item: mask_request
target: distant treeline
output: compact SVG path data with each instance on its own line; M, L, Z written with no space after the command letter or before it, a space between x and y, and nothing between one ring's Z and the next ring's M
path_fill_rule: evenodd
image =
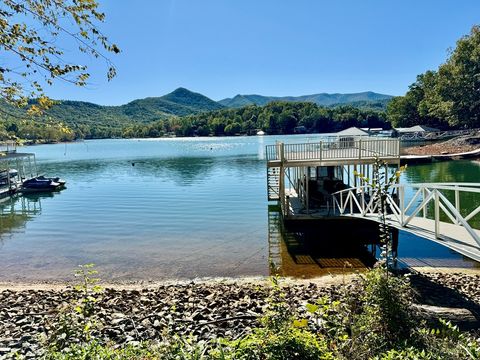
M178 136L225 136L241 134L251 135L262 129L266 134L292 134L296 132L307 132L311 133L332 132L353 126L366 127L388 127L385 113L380 111L360 109L352 106L341 106L333 108L321 107L313 103L273 102L263 106L251 106L235 109L225 109L177 118L172 118L148 124L137 124L124 128L122 133L122 137L151 137L162 136L166 134L174 134Z
M22 120L12 117L8 120L0 123L0 137L7 138L17 137L35 142L69 141L77 139L109 138L116 137L130 138L159 137L172 135L179 136L209 136L252 135L261 130L268 134L292 134L298 132L318 133L336 131L353 126L364 127L389 127L385 113L381 111L359 108L352 106L322 107L312 103L274 102L263 106L248 106L243 108L219 110L181 117L173 117L148 123L141 123L135 122L116 124L109 126L104 122L95 123L89 122L82 123L77 120L69 125L49 119L39 118L32 120Z

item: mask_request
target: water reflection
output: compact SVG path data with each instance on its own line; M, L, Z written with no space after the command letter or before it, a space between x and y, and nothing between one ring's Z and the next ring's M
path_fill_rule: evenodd
M363 270L373 266L375 262L376 240L378 236L378 226L374 223L353 220L353 221L342 219L335 221L314 221L306 222L295 225L284 226L277 206L269 206L268 211L269 245L270 273L276 275L308 278L330 274L336 274L358 270Z
M14 196L2 199L0 203L0 245L4 245L5 239L13 236L13 233L19 231L26 226L26 223L41 213L42 209L41 198L45 196L34 194L22 196ZM53 197L53 194L48 194L49 197Z

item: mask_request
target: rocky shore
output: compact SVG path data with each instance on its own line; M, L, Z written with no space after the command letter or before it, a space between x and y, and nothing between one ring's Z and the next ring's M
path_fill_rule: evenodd
M218 282L196 282L158 285L144 288L106 288L95 304L99 325L95 335L118 345L143 341L160 339L166 330L182 335L192 334L200 339L210 339L218 337L239 338L258 324L258 319L265 311L271 287L267 280L252 283L240 281ZM20 290L3 289L0 293L0 358L9 358L15 351L27 358L37 358L42 352L41 339L57 327L61 318L59 314L78 300L80 294L71 288L38 289L26 289ZM433 308L443 308L442 317L449 317L450 309L463 310L453 315L451 320L461 323L467 321L466 329L478 329L480 316L480 274L412 273L411 282L416 294L416 303L421 306L426 318L432 317ZM286 281L282 286L285 298L301 314L307 302L313 302L323 296L339 300L349 289L353 276L330 283Z
M402 154L407 155L447 155L465 153L480 149L480 133L475 134L477 135L460 136L446 141L430 144L418 146L404 147L402 150Z

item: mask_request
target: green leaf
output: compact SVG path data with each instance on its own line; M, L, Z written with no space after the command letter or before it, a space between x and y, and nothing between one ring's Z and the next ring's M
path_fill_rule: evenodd
M305 306L307 311L310 313L314 313L318 310L319 306L317 305L312 304L308 303Z
M293 325L294 327L299 328L303 328L307 327L308 323L308 320L306 319L303 319L299 320L294 320Z

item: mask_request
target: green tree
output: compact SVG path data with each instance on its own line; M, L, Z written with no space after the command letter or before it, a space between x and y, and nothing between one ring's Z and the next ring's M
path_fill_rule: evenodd
M105 16L99 9L99 3L95 0L16 0L3 0L0 4L0 52L2 56L2 62L0 66L0 97L16 105L27 105L28 100L32 98L38 98L38 102L30 107L34 113L53 104L45 97L44 90L45 85L51 85L56 80L61 80L79 86L85 86L90 76L87 66L70 63L65 57L66 50L71 51L66 44L74 45L77 52L88 54L96 58L101 58L105 61L107 68L107 79L115 77L116 70L113 64L102 51L117 53L121 50L114 44L110 43L106 36L99 31L98 24L104 20Z
M439 67L438 74L432 94L431 104L429 108L430 113L444 118L453 126L480 127L480 26L474 26L469 35L463 37L457 42L456 47L447 61L447 62Z
M416 82L411 85L407 93L403 96L394 98L387 106L387 113L388 119L394 126L403 127L421 124L443 127L480 127L480 26L474 26L469 35L462 37L444 64L440 65L437 71L429 71L418 76Z

